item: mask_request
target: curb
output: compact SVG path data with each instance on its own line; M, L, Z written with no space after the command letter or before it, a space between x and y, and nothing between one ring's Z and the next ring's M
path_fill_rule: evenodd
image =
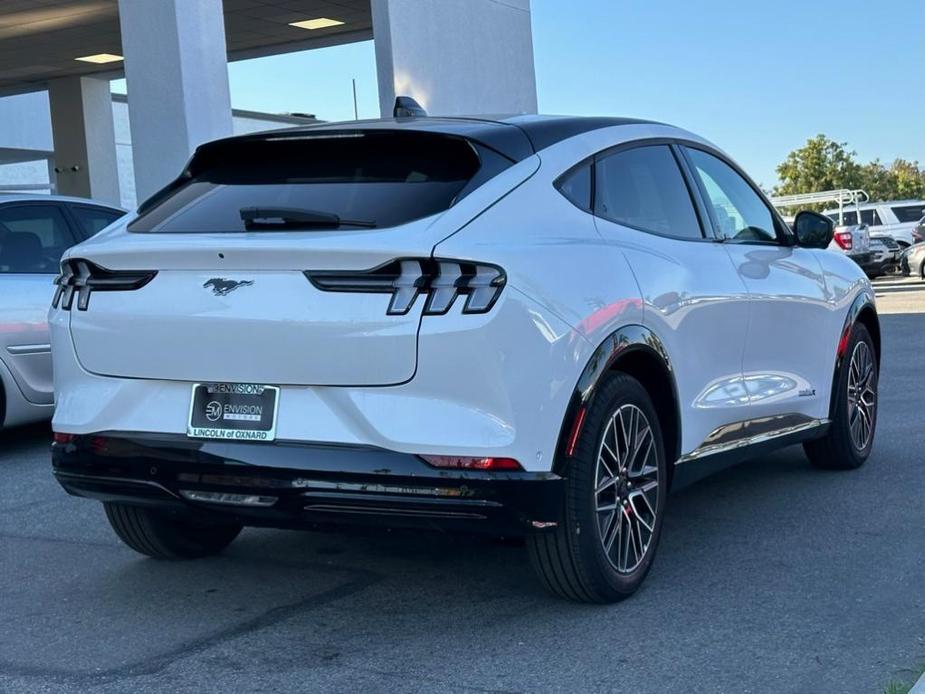
M908 694L925 694L925 674L923 674L911 688Z

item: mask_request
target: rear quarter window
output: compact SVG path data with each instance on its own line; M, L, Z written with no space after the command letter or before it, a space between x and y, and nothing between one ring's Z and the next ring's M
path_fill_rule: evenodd
M899 223L906 223L919 222L925 214L925 205L909 205L907 206L896 206L891 208L897 218Z
M392 227L444 211L479 184L513 163L494 151L459 137L415 131L325 132L314 135L284 135L227 141L203 148L190 163L189 176L152 204L144 203L140 216L127 227L133 232L247 232L240 210L247 208L306 211L335 215L343 221L361 222L363 227ZM280 228L299 229L297 221ZM342 228L356 229L347 223Z
M592 167L590 161L566 173L556 182L556 186L560 193L580 209L587 211L591 211L592 173Z

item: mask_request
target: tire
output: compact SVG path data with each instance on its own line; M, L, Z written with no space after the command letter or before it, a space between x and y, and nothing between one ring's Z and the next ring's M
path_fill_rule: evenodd
M667 493L667 465L657 414L648 393L638 381L627 374L615 372L606 377L587 412L573 457L569 460L563 511L556 529L527 536L528 550L532 565L545 588L554 595L577 602L608 603L626 599L639 588L652 565L660 534ZM622 464L608 450L609 446L638 449L634 460L622 455ZM630 439L611 426L612 421L624 432L636 430L636 446L628 446ZM614 474L627 467L631 469L628 477ZM609 540L610 552L604 549Z
M216 554L226 548L240 533L242 526L230 524L225 525L197 523L180 518L175 518L156 510L116 503L104 503L105 513L113 529L122 542L137 552L158 559L174 560L199 558Z
M838 373L835 393L834 414L830 427L824 437L804 443L804 449L810 461L814 466L825 469L854 469L860 467L869 457L875 436L878 407L878 367L874 343L866 327L860 323L856 323L851 330L844 358ZM854 398L849 396L849 383L856 392L853 382L861 378L861 402L855 404ZM852 372L858 361L857 368L864 373Z
M920 279L925 280L925 260L923 260L919 267L918 275Z

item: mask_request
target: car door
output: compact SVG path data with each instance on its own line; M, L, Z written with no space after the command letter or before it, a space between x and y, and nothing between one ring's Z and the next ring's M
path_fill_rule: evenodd
M54 203L8 203L0 207L0 356L28 401L38 404L53 403L52 372L48 329L46 317L54 291L53 280L58 271L61 254L77 241L60 206Z
M681 454L687 454L712 444L714 431L747 417L748 399L743 385L742 358L748 315L748 298L746 289L723 247L704 231L709 225L680 169L678 152L669 142L642 142L616 148L596 156L594 207L596 223L603 238L621 249L636 279L643 301L643 322L665 345L676 384L682 419Z
M716 153L692 146L685 146L686 159L708 209L716 233L749 294L748 326L743 359L743 372L750 405L749 419L762 421L767 430L773 431L793 425L809 424L808 420L827 417L829 391L836 348L831 336L840 334L834 325L824 273L816 254L825 252L793 246L792 234L757 188L729 162ZM753 426L753 431L760 434L759 427Z

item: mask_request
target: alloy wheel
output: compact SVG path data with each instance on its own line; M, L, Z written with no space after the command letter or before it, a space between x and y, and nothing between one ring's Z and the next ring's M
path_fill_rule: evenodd
M875 363L867 342L859 341L852 352L848 376L848 420L852 443L857 451L863 451L869 444L873 434L876 410Z
M609 562L619 573L628 574L640 566L654 538L660 489L659 468L653 431L645 414L636 405L624 404L612 414L606 426L598 449L595 476L594 500L600 540Z

